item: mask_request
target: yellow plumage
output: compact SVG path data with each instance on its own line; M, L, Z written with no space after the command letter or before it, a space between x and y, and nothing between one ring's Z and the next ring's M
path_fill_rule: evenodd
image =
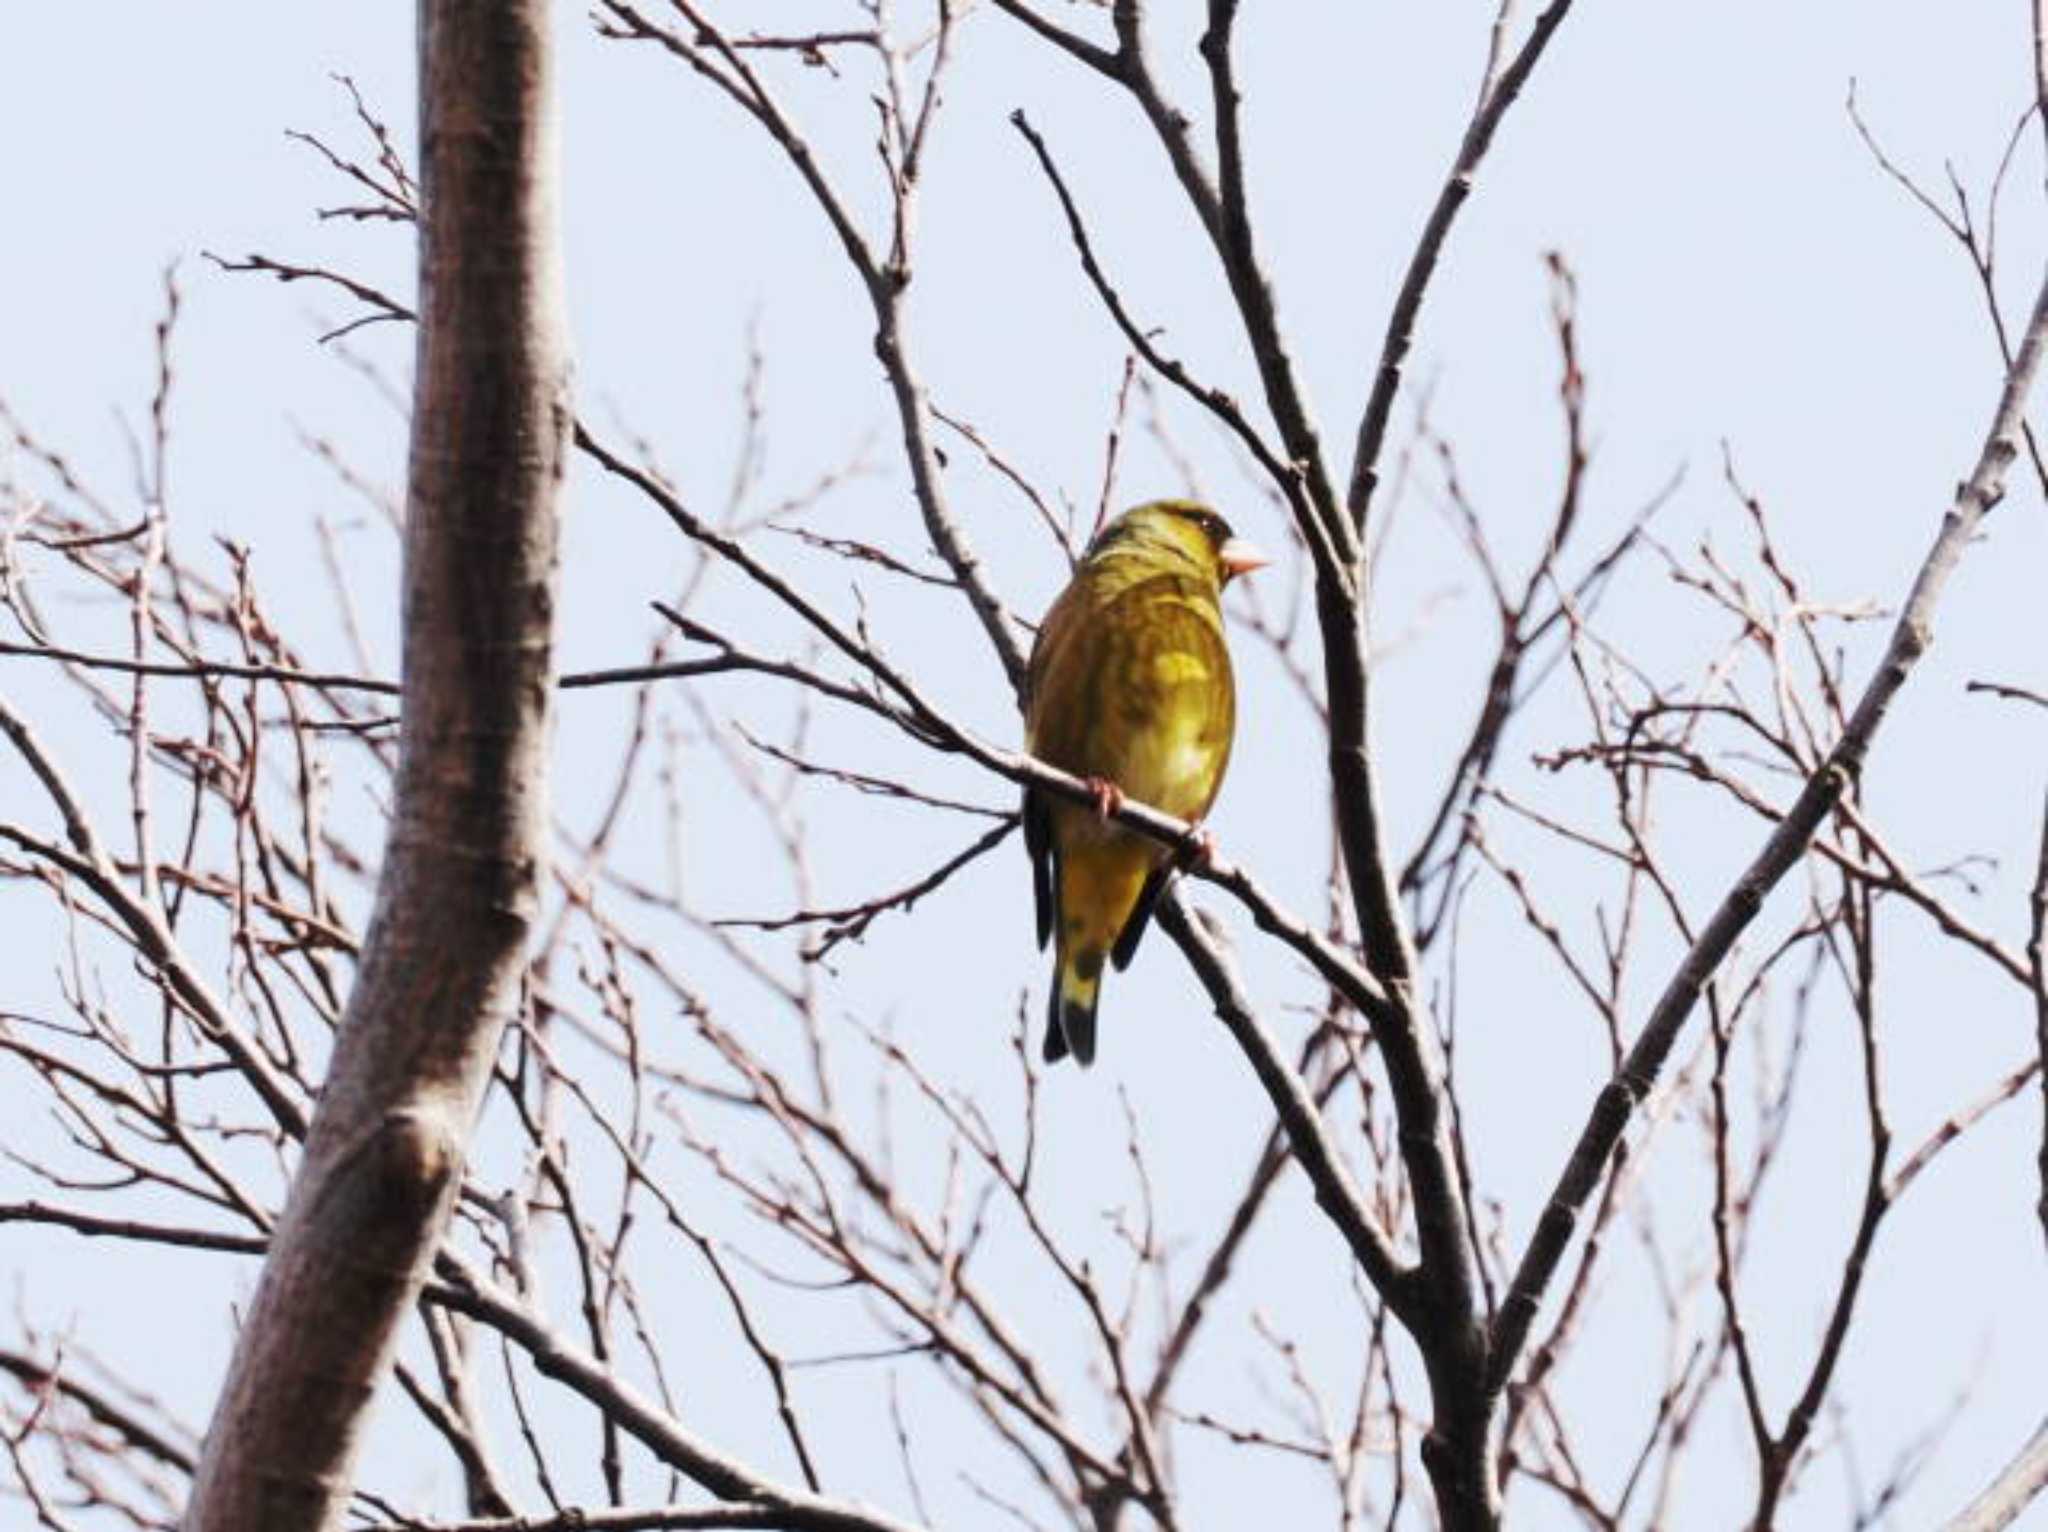
M1105 804L1121 793L1181 819L1200 820L1212 805L1229 759L1236 697L1220 607L1221 589L1231 578L1265 562L1215 514L1191 502L1165 501L1139 506L1105 528L1043 621L1031 659L1027 699L1027 746L1035 756L1095 783ZM1071 1053L1084 1065L1092 1061L1102 965L1127 966L1173 865L1170 848L1118 825L1097 810L1027 790L1024 810L1027 845L1035 867L1039 944L1054 939L1056 959L1044 1051L1049 1062Z

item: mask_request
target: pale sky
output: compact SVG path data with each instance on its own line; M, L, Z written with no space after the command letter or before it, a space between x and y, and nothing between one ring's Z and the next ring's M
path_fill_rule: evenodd
M1959 251L1871 162L1843 107L1849 84L1894 156L1933 183L1985 187L2031 88L2026 6L1736 0L1681 10L1581 0L1488 161L1429 301L1397 429L1411 427L1421 392L1513 569L1548 525L1560 440L1543 253L1561 249L1577 273L1593 458L1586 547L1608 538L1678 469L1685 482L1657 527L1673 549L1748 547L1719 470L1725 440L1816 602L1897 604L1982 436L2000 379L1980 294ZM0 140L12 147L0 265L0 399L113 493L131 483L123 426L147 410L164 267L182 284L171 516L191 551L217 532L244 542L311 664L350 663L316 554L315 517L343 523L374 648L393 672L390 535L300 440L317 436L394 494L403 485L403 420L318 334L356 313L338 296L215 272L202 251L324 263L408 294L410 241L388 225L316 221L343 191L289 128L355 147L343 73L411 144L411 7L280 7L228 0L199 9L33 7L0 53ZM761 134L671 58L598 40L574 5L562 9L566 240L579 395L586 417L645 435L692 502L716 506L731 478L750 328L765 352L763 506L861 452L875 468L828 499L816 525L916 556L922 544L859 291L816 211ZM911 339L936 403L973 421L1043 485L1093 513L1124 348L1084 284L1050 194L1005 118L1022 104L1051 141L1135 310L1206 378L1257 394L1210 252L1131 107L985 6L969 13L930 168ZM1254 204L1285 322L1332 450L1350 442L1395 283L1464 124L1492 12L1475 0L1247 7L1240 44ZM1889 1524L1917 1528L1959 1507L2037 1424L2048 1352L2034 1166L2041 1110L2031 1089L1948 1153L1887 1222L1832 1402L1871 1482L1968 1386L1970 1409ZM2046 687L2041 499L2022 475L1949 593L1935 643L1875 751L1865 800L1913 867L1995 855L1959 904L2017 947L2040 826L2044 721L1962 690L1973 677ZM1112 1260L1106 1212L1126 1205L1119 1087L1143 1124L1164 1222L1202 1252L1269 1120L1244 1068L1165 942L1108 988L1099 1067L1051 1081L1046 1175L1068 1235ZM1461 1082L1477 1171L1518 1251L1604 1076L1606 1044L1493 878L1478 879L1467 916L1459 998ZM1019 994L1043 1003L1023 856L1010 847L836 957L834 1013L891 1026L944 1079L998 1091ZM1784 1157L1760 1208L1744 1289L1777 1417L1804 1376L1854 1215L1865 1153L1853 1026L1837 992L1818 1009ZM69 1331L202 1422L251 1264L122 1248L0 1224L0 1274L36 1326ZM1397 843L1413 840L1475 706L1493 634L1479 580L1422 490L1402 505L1375 621L1407 641L1380 673L1374 741ZM1886 914L1881 1021L1901 1153L2031 1050L2026 998L1902 910ZM1292 1337L1341 1399L1360 1341L1341 1256L1295 1178L1277 1201L1189 1382L1188 1406L1256 1415L1276 1394L1271 1358L1242 1334L1253 1307ZM1216 835L1301 910L1318 911L1326 841L1314 744L1276 667L1239 634L1242 726ZM635 661L685 558L652 510L579 471L571 481L561 655L569 670ZM1590 1476L1611 1489L1647 1431L1663 1337L1642 1250L1618 1248L1560 1392ZM950 706L1004 743L1017 736L998 668L955 598L861 577L876 635ZM969 832L822 788L803 800L821 899L860 898L933 864ZM707 750L687 787L688 875L707 908L775 914L792 898ZM1190 1444L1183 1466L1191 1528L1328 1524L1324 1484L1288 1462ZM1007 600L1034 616L1059 588L1059 560L1018 499L958 450L949 488ZM1649 559L1611 595L1602 623L1662 680L1695 680L1727 635ZM833 1487L901 1508L903 1489L869 1375L828 1368L803 1376ZM865 215L877 211L866 89L792 64L773 70ZM1757 820L1679 795L1665 833L1693 912L1704 914L1763 837ZM1503 781L1563 816L1598 817L1598 784L1529 764L1585 727L1556 680L1507 740ZM1675 1528L1734 1524L1751 1496L1745 1431L1732 1390L1709 1409ZM43 674L10 660L0 688L114 805L126 755ZM909 751L859 719L820 718L816 756L1007 806L1006 785ZM1649 1199L1668 1248L1696 1258L1711 1233L1698 1125L1680 1118L1658 1139ZM557 782L563 819L585 824L627 704L618 696L565 701ZM0 1009L50 1005L49 912L34 893L0 888ZM2022 316L2045 246L2039 134L2017 157L2000 225L2007 315ZM694 1424L784 1473L775 1423L732 1354L700 1359L726 1406ZM1169 417L1222 510L1261 542L1285 536L1204 422L1175 402ZM423 1499L458 1482L389 1399L364 1481ZM1595 951L1589 866L1509 831L1500 835L1586 953ZM946 1477L950 1395L906 1391L941 1526L979 1527L987 1513ZM1211 890L1290 1045L1313 989ZM1056 1370L1081 1382L1086 1339L1055 1294L1018 1296ZM1158 448L1132 430L1117 481L1119 503L1183 488ZM1842 1464L1811 1470L1786 1526L1846 1525ZM776 731L787 695L744 680L699 693L716 711ZM771 645L795 642L736 581L712 580L710 609ZM849 613L849 570L772 539L764 546ZM678 1335L726 1321L696 1272L661 1302ZM402 387L411 336L387 325L348 343ZM1164 73L1192 103L1200 83L1191 37L1161 24ZM1520 1486L1515 1527L1578 1526L1561 1501ZM782 1318L796 1350L833 1350L833 1320L794 1309ZM1758 950L1797 917L1797 875L1757 929ZM1879 632L1846 631L1847 680L1860 687ZM41 1143L41 1115L8 1109L0 1146ZM43 809L0 762L0 801ZM775 7L823 26L853 7ZM37 1193L0 1164L0 1202ZM82 611L81 638L119 630Z

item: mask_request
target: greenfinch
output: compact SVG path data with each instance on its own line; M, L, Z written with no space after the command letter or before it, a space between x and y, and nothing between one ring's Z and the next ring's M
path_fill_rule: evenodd
M1230 580L1268 562L1210 509L1188 501L1157 501L1130 510L1102 530L1040 626L1029 664L1025 709L1027 747L1035 757L1088 781L1096 801L1092 808L1027 788L1023 811L1026 845L1033 863L1038 945L1055 942L1055 965L1042 1053L1049 1063L1071 1054L1084 1067L1095 1057L1097 999L1105 959L1121 971L1130 961L1162 891L1183 860L1172 849L1109 818L1126 795L1177 818L1199 823L1216 798L1230 755L1235 721L1234 683L1221 612L1221 593Z

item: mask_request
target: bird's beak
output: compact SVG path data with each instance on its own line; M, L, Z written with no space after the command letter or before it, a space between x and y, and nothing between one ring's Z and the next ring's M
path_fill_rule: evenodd
M1243 538L1233 536L1226 540L1218 552L1219 563L1226 579L1248 574L1269 565L1272 561L1268 555Z

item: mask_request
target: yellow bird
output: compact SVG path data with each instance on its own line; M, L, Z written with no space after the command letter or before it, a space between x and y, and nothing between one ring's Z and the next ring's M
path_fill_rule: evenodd
M1023 809L1026 844L1033 861L1039 946L1054 939L1056 958L1043 1051L1049 1063L1071 1054L1084 1066L1093 1061L1100 980L1105 958L1120 971L1128 965L1165 885L1179 864L1172 849L1108 818L1126 795L1176 817L1199 822L1215 800L1233 744L1235 695L1219 600L1229 580L1269 562L1208 508L1188 501L1157 501L1130 510L1102 531L1040 627L1029 665L1026 704L1026 747L1041 760L1088 780L1096 795L1095 810L1027 789Z

